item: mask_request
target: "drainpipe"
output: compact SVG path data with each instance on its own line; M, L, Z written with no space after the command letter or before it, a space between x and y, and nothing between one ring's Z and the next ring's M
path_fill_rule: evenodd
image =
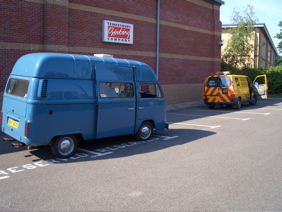
M157 24L156 28L157 26L156 39L156 74L158 80L159 77L159 50L160 40L159 42L160 36L160 1L162 0L157 0L157 23L155 24Z

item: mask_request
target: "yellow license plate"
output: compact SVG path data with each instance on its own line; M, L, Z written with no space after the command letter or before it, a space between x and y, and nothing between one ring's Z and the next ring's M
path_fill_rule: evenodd
M19 125L19 122L15 121L11 119L8 120L8 125L13 127L17 129L18 129Z

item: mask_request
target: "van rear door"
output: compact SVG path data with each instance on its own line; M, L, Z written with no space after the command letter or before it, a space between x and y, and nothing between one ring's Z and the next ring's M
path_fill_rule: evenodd
M231 102L231 94L235 93L234 92L234 91L230 89L231 83L230 77L225 75L214 75L216 76L209 77L206 82L205 84L205 88L204 95L208 103L218 103Z
M254 79L253 83L257 89L259 95L261 99L267 99L268 95L267 90L268 92L268 84L266 75L259 75Z
M29 82L28 78L19 77L15 77L11 76L8 81L4 95L2 111L3 112L2 125L2 130L7 134L20 141L22 140L24 134L25 122L27 103L27 97Z

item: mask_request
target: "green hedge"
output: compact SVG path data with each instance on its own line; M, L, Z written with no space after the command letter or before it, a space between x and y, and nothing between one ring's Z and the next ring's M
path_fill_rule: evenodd
M221 67L221 71L230 71L232 75L233 74L245 75L249 76L252 81L254 80L257 75L267 74L268 84L268 93L273 94L278 94L282 93L282 66L273 67L267 68L269 69L258 68L250 69L252 68L241 70L242 69L237 69L226 63L222 62Z
M269 90L267 91L271 94L277 94L282 93L282 67L280 66L276 66L278 67L271 67L267 69L266 68L266 73L268 80Z

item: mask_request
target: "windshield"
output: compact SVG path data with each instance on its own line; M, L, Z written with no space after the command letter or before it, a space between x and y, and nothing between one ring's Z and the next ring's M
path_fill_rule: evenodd
M28 80L24 80L20 79L10 78L8 85L6 89L6 93L12 95L24 98L26 98L27 94L27 93L29 82Z
M220 77L220 87L229 87L230 85L230 78L228 77Z

